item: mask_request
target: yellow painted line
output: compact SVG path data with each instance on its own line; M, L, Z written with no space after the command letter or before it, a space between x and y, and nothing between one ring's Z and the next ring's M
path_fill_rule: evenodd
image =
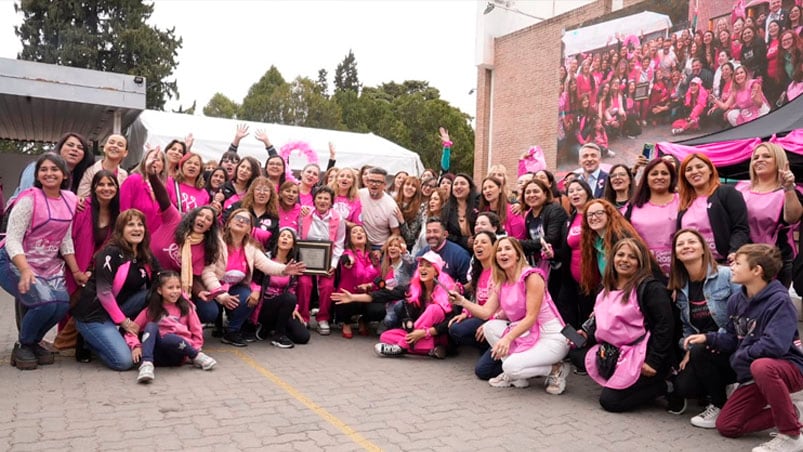
M231 350L235 355L248 365L273 383L327 422L342 432L354 442L367 451L381 451L382 449L368 440L345 423L322 407L311 400L295 388L262 366L248 355L238 350ZM224 351L216 349L215 352Z

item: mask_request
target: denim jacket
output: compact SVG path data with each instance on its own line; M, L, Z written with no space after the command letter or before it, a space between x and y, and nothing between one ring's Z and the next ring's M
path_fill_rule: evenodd
M723 331L728 322L727 307L728 300L732 294L739 292L741 289L741 285L731 283L731 271L729 267L722 265L718 265L716 270L710 270L703 284L703 292L708 305L708 308L714 321L719 328L719 331ZM700 333L692 324L690 318L690 312L688 296L689 288L688 280L683 288L676 293L676 301L681 317L683 332L683 337L680 342L681 346L684 339L691 334Z

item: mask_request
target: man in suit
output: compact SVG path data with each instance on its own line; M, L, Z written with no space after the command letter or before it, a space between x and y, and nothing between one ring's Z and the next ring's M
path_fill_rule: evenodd
M599 198L603 195L606 182L608 178L608 173L600 169L601 151L598 145L594 143L586 143L579 149L579 164L581 168L577 174L579 178L589 184L595 198Z
M782 8L782 0L769 0L769 9L765 23L765 42L769 42L769 29L768 31L769 24L773 21L778 21L780 25L781 31L789 28L789 12Z

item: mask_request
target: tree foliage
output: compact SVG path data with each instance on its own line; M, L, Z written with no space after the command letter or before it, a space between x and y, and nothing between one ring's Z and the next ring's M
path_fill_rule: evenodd
M147 24L154 7L139 0L98 0L94 1L62 0L55 2L47 0L23 0L15 5L15 11L23 13L23 23L14 29L23 46L22 52L18 54L18 59L141 76L147 79L147 108L163 109L167 98L178 97L177 82L170 78L176 65L177 50L182 47L182 39L175 35L175 29L161 30Z
M204 116L232 119L238 118L238 111L240 107L237 103L221 93L217 91L203 109Z
M470 125L470 117L440 98L440 92L426 81L410 80L400 83L390 82L374 87L362 87L357 76L355 55L350 51L335 71L334 92L333 96L327 96L326 69L320 69L316 80L299 76L289 84L273 65L249 90L240 107L220 93L216 94L203 110L207 115L263 122L366 133L370 132L394 142L419 154L425 166L438 169L441 147L438 127L448 128L453 144L451 172L473 171L474 133Z
M361 87L358 76L356 57L354 55L352 50L349 50L349 52L341 63L339 63L335 71L334 81L335 93L342 91L352 91L358 94Z

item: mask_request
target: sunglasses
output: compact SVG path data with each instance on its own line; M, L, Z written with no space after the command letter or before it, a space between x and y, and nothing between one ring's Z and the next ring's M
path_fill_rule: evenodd
M250 217L242 214L238 214L233 217L233 221L246 224L252 224L251 219Z

